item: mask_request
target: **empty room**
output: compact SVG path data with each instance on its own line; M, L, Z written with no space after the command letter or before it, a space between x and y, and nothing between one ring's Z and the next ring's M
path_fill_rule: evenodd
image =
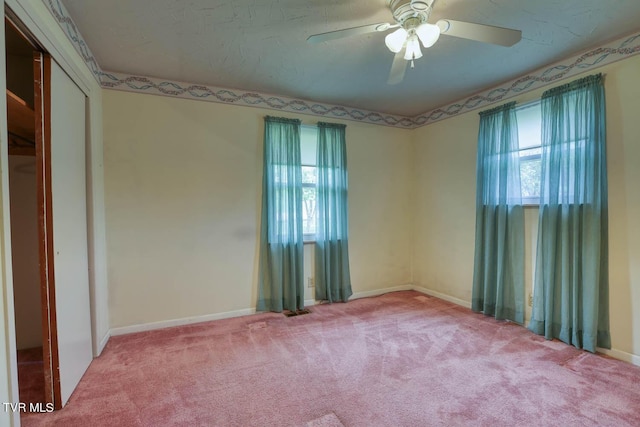
M2 72L6 95L1 101L0 144L0 331L0 426L302 426L307 427L398 426L640 426L640 3L636 0L328 0L4 0Z

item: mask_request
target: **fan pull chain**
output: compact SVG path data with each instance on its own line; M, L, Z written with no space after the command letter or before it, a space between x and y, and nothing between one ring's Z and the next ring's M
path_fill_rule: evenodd
M414 69L415 68L414 59L412 59L411 62L411 69Z

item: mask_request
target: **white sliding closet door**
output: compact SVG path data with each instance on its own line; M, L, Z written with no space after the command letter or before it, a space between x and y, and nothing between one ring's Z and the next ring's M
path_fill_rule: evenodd
M86 115L84 94L63 70L52 59L51 64L51 177L55 288L59 372L62 406L66 403L92 360L92 350L88 262L86 174L85 140L86 136L85 129Z

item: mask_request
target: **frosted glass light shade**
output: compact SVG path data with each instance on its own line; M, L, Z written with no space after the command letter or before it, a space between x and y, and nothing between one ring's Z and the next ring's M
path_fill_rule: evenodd
M423 45L426 48L433 46L438 39L440 35L440 28L436 25L424 23L417 27L415 31Z
M391 52L396 53L400 52L404 46L406 40L408 35L407 31L403 28L399 28L399 29L389 34L385 38L385 43Z
M420 48L420 44L417 35L411 35L407 41L406 50L404 58L406 60L411 60L420 58L423 56Z

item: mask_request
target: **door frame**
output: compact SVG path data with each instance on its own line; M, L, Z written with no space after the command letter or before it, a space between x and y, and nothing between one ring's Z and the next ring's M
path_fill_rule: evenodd
M91 323L93 342L93 357L100 355L110 338L108 298L107 250L106 237L104 159L102 125L102 85L103 73L86 43L63 7L55 8L56 2L13 0L3 0L5 16L20 24L22 28L42 50L48 52L51 56L72 79L88 99L86 116L87 182L87 201L89 273ZM9 402L18 402L17 363L15 341L15 326L13 318L13 285L12 280L8 191L8 174L6 158L2 155L0 173L0 202L2 206L0 226L0 315L0 326L6 333L5 339L0 339L0 391L0 397ZM19 413L0 412L0 424L18 425L20 420ZM7 149L6 119L0 118L0 147ZM0 80L6 80L6 70L0 69ZM0 110L6 111L6 102L0 98ZM0 34L0 40L4 40L4 34ZM5 84L0 81L0 88Z
M51 171L51 57L47 54L38 51L34 53L34 85L35 95L34 108L36 119L36 166L38 221L40 273L43 344L43 351L45 394L45 403L53 403L56 410L62 407L59 369L59 360L57 330L56 303L54 264L54 249Z
M41 310L45 403L53 403L56 409L60 409L62 405L60 384L57 330L54 261L51 170L51 56L46 54L17 18L6 12L5 23L33 47L33 75L35 126L36 186L38 226L38 249L40 288L40 302Z

